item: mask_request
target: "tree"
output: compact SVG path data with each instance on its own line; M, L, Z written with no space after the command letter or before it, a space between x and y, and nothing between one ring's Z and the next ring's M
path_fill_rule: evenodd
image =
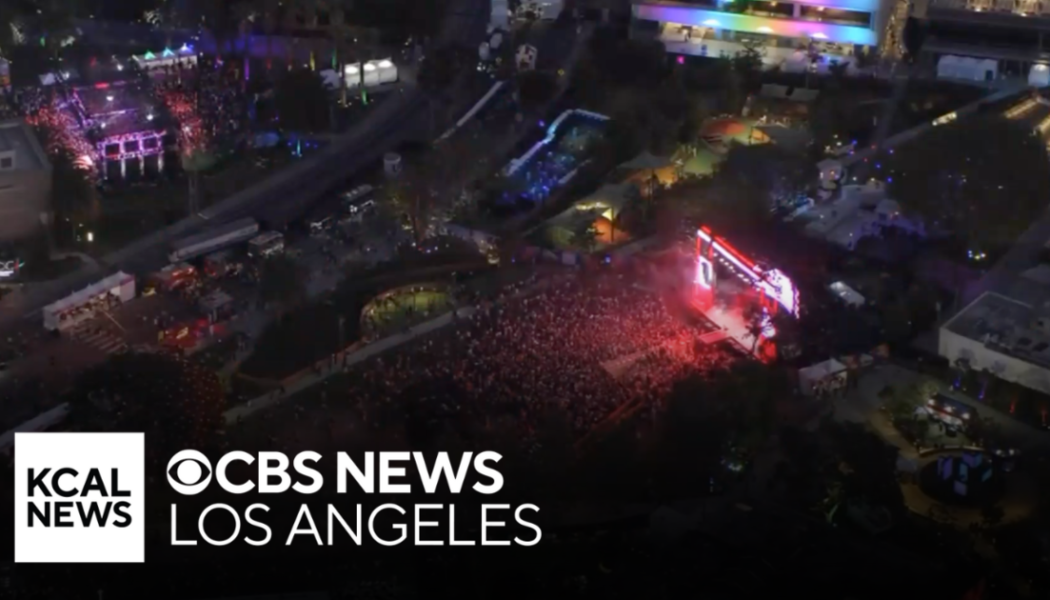
M220 61L225 52L225 45L238 34L241 26L234 8L239 0L167 0L164 11L168 16L167 21L169 25L186 27L195 30L202 29L209 34L215 45L215 52Z
M458 70L459 56L457 51L454 47L443 46L435 50L427 56L421 64L418 79L419 84L425 89L433 92L442 91L454 81Z
M812 165L801 156L797 156L774 144L747 145L733 143L712 177L710 198L716 206L720 206L722 216L732 220L748 223L768 220L775 209L781 206L790 206L805 190L814 173Z
M277 84L274 100L282 130L304 133L326 131L330 126L330 117L328 93L320 76L307 69L292 69Z
M533 112L542 108L552 99L557 89L557 82L553 74L541 71L524 71L517 74L515 78L519 104L523 112Z
M90 174L77 166L70 152L63 150L51 157L52 171L52 206L54 213L54 232L56 236L56 242L71 242L74 238L74 229L77 223L91 223L100 216L101 208L98 190L89 179Z
M268 259L263 264L260 282L260 296L263 301L277 303L287 308L305 299L306 294L305 289L307 282L306 272L290 257L282 255Z
M115 356L79 377L68 399L70 409L69 422L74 431L146 432L148 462L164 464L173 453L186 448L207 449L219 443L224 420L225 395L217 374L184 358L152 353L130 353Z
M707 488L709 480L719 472L724 447L731 434L725 412L718 410L724 406L725 399L718 397L718 390L707 381L698 376L685 379L675 385L665 401L665 408L657 423L658 434L650 455L653 473L658 487L664 487L682 492Z
M923 220L928 229L957 235L974 251L994 250L1012 244L1043 210L1050 192L1050 168L1045 141L1031 131L1030 125L1021 121L1011 121L998 114L979 114L932 130L913 143L899 147L889 162L887 176L892 178L890 194L901 204L902 210Z
M388 182L384 189L384 203L389 211L409 227L417 244L426 238L432 219L439 210L437 187L443 181L447 182L442 169L443 162L437 152L429 151L420 159L407 164L393 181Z
M571 236L571 245L587 253L593 252L597 246L600 233L592 219L580 219L574 226Z

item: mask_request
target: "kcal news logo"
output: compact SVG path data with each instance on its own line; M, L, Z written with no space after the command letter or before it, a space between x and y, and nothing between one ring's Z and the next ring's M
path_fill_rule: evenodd
M144 517L144 435L140 433L15 433L15 563L144 563L145 534Z

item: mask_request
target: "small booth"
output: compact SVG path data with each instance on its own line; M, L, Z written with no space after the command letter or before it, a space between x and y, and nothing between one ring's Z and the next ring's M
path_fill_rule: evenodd
M848 369L842 362L832 358L817 364L799 370L799 387L804 395L810 397L822 397L845 390L847 385Z
M123 272L119 272L43 308L44 327L48 330L61 332L69 330L92 319L101 312L112 309L135 298L135 277Z

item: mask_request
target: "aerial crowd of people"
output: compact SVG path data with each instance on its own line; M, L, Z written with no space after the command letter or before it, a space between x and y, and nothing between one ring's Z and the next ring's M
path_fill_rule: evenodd
M499 421L513 423L525 442L535 441L541 421L554 413L562 413L579 440L618 409L635 406L658 408L677 380L726 368L742 356L730 343L703 344L699 338L713 329L705 322L692 322L672 312L662 295L633 286L611 272L592 279L586 276L574 277L488 304L447 329L421 337L394 353L387 353L348 369L348 379L336 379L336 389L325 385L324 404L336 401L357 407L363 420L379 428L400 416L434 423L451 421L458 428L487 427ZM323 429L331 414L324 411L315 424ZM304 410L298 403L294 409L301 417Z

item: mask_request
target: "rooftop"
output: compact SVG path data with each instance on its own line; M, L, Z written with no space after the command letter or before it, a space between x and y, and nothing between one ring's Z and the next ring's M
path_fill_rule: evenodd
M982 295L949 321L945 326L948 331L967 338L983 342L985 346L998 352L1032 364L1050 367L1050 299L1035 306L1023 303L994 292L990 292Z
M11 151L15 153L14 169L24 171L29 170L50 169L50 162L31 128L21 120L0 121L0 155Z

